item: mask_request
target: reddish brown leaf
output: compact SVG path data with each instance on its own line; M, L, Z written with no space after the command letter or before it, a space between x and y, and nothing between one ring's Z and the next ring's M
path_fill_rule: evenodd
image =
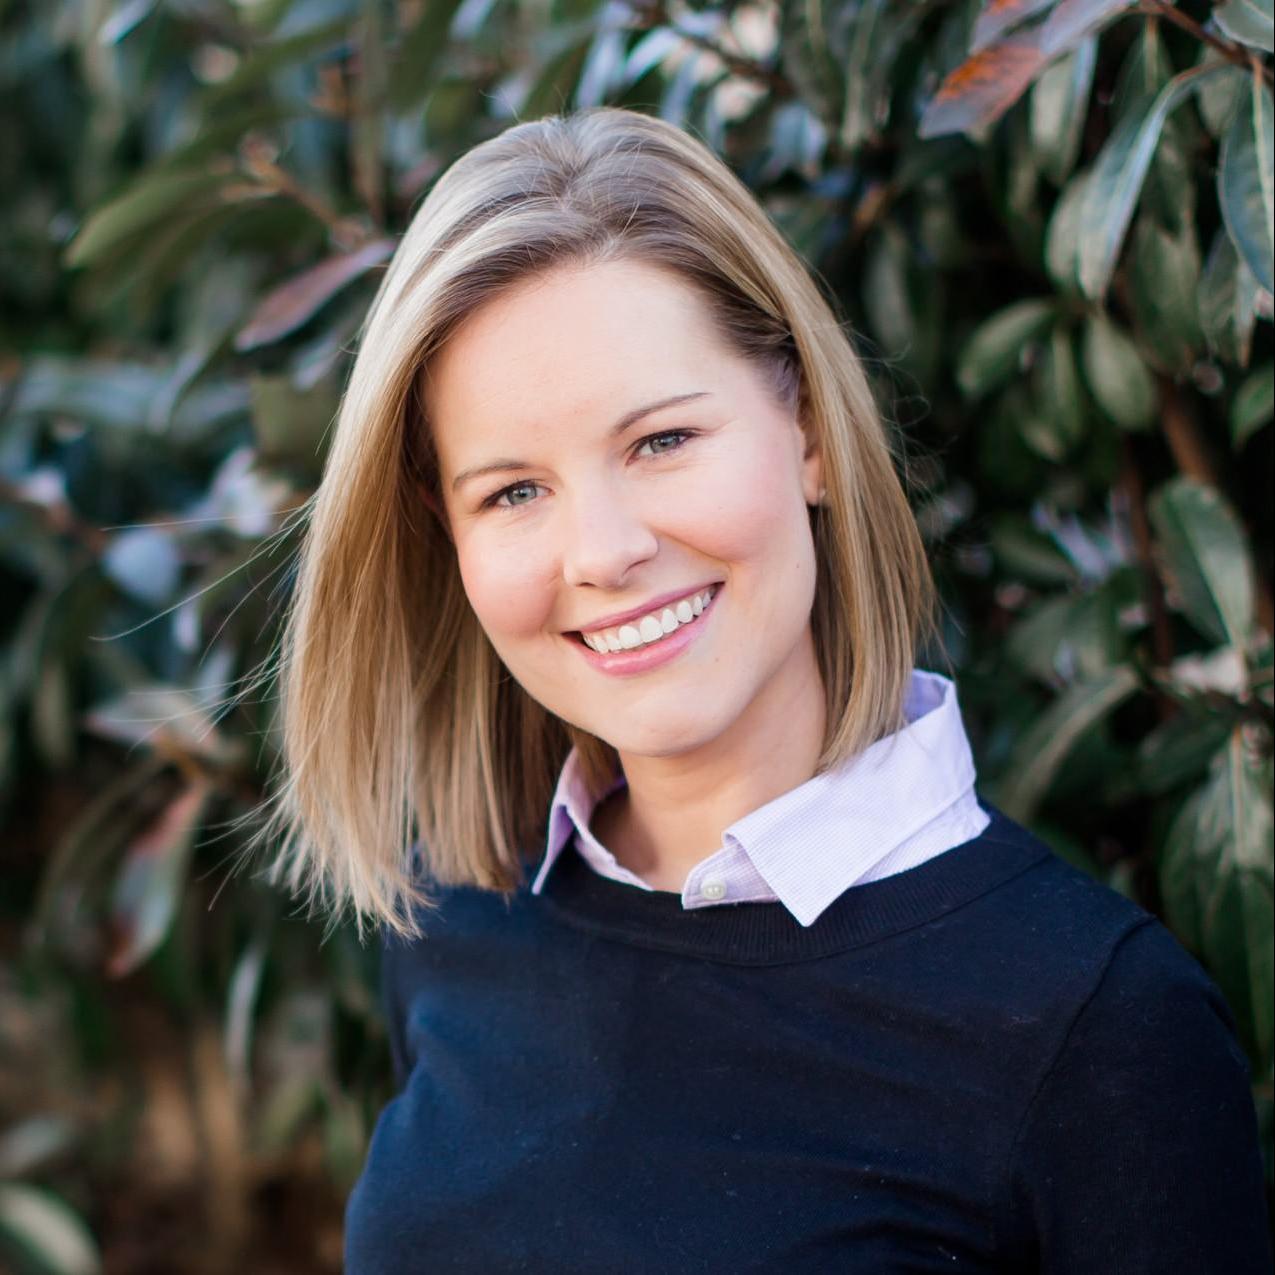
M918 127L919 137L928 138L959 132L971 133L986 128L1008 110L1043 69L1047 60L1038 47L1034 32L1005 39L973 55L950 73L924 111Z
M204 781L196 781L176 797L131 843L122 863L114 887L109 925L109 948L105 969L110 977L120 977L137 967L163 941L173 920L186 875L194 835L211 788Z
M1027 19L1053 4L1055 0L989 0L976 21L969 51L975 53L985 48L1002 35Z
M318 309L339 291L363 273L386 260L394 252L395 240L377 239L350 253L329 258L293 277L266 295L235 339L235 348L242 352L273 342L297 328L316 313Z

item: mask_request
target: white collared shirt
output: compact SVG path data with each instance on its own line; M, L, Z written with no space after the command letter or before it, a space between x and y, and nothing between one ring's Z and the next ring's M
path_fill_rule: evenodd
M952 681L938 674L914 669L904 704L906 727L878 741L847 762L815 777L742 817L724 831L721 847L700 861L688 874L681 896L684 909L750 902L781 902L803 926L809 926L847 888L902 872L979 835L991 821L974 796L975 770ZM620 775L607 792L589 793L574 749L563 767L551 807L545 855L531 887L537 895L574 833L581 856L598 874L648 891L654 888L620 863L590 830L589 820L600 801L625 782Z

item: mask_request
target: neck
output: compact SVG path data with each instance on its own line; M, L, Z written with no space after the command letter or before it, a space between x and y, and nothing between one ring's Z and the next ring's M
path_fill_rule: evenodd
M810 634L801 649L724 734L690 752L666 757L619 755L628 785L599 807L591 823L594 833L622 864L657 890L681 891L691 868L721 847L723 830L745 815L807 781L815 774L825 729L824 692Z

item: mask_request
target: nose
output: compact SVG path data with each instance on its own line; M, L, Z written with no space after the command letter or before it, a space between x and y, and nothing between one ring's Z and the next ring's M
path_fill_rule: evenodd
M645 517L612 488L602 485L596 490L576 493L569 502L564 522L561 559L564 583L572 586L589 585L612 589L624 586L632 569L655 556L658 549L658 538Z

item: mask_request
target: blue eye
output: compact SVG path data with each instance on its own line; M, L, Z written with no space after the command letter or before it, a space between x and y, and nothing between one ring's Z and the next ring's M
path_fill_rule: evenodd
M649 446L651 455L664 455L680 449L691 436L691 432L684 430L671 430L647 436L638 443L635 448L635 453Z
M537 488L537 484L530 482L520 482L500 490L488 498L484 503L490 506L496 505L509 508L518 507L531 503L534 499Z
M633 445L633 455L637 456L645 449L648 456L653 458L673 453L682 449L689 440L695 436L696 431L680 429L663 431L646 436ZM537 499L539 484L528 480L509 485L492 494L481 503L484 508L498 508L513 509L529 505Z

